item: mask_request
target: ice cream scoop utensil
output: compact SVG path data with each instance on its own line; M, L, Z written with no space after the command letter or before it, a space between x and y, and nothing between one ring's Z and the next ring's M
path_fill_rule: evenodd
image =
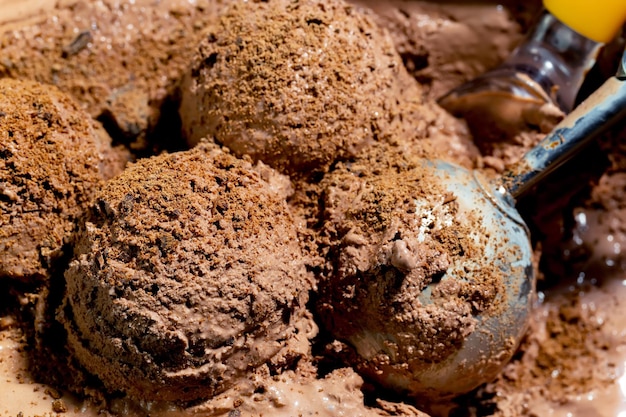
M572 110L579 89L588 71L594 63L599 47L613 38L626 20L626 3L621 0L601 0L595 3L584 0L544 0L546 10L529 32L524 42L514 50L505 62L498 67L451 91L439 99L439 104L455 115L470 119L475 117L493 125L502 132L502 136L507 136L507 125L523 119L525 113L531 108L538 108L546 104L554 104L566 113Z
M439 104L454 114L459 116L470 110L476 111L475 106L483 104L479 101L484 96L503 95L509 100L521 100L524 104L533 103L539 106L549 102L555 104L562 110L568 112L573 106L576 94L586 73L594 63L600 43L582 36L565 25L547 11L541 17L522 44L514 50L505 62L498 67L454 89L439 99Z
M588 141L609 128L615 122L626 114L626 51L621 60L620 67L616 76L609 79L602 86L575 109L548 135L535 147L531 150L500 179L501 185L514 197L519 196L567 160L574 152Z
M514 206L514 199L566 160L585 143L609 127L621 117L626 116L626 51L618 75L610 79L570 114L514 167L499 179L490 182L480 174L440 161L428 161L424 163L427 169L433 169L445 191L453 195L461 213L477 217L482 228L467 236L483 249L477 257L459 256L439 282L433 282L422 291L418 301L423 305L441 303L433 289L447 280L470 282L494 265L501 274L504 285L497 301L498 307L477 315L476 329L466 338L462 347L453 355L440 362L420 367L419 371L391 373L387 382L396 388L430 396L451 396L464 393L493 378L510 358L526 329L535 285L535 279L531 260L532 254L528 230Z

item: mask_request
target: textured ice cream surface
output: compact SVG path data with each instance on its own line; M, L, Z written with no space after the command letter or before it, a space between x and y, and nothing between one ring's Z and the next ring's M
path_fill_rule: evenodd
M48 278L57 261L63 254L77 220L82 214L102 180L120 172L125 162L124 152L119 153L111 148L110 139L71 98L54 87L33 82L1 78L0 83L0 278L8 277L26 281L38 280Z
M92 117L103 121L118 140L137 149L155 146L147 140L172 140L166 126L155 127L161 115L161 107L186 66L207 24L215 18L217 11L229 0L173 0L156 3L150 0L119 1L115 0L88 1L84 0L16 2L10 0L2 2L2 15L0 19L0 46L2 53L0 76L36 80L57 86L81 104ZM167 144L178 149L182 147L180 143Z
M449 1L391 0L384 2L376 0L354 0L353 3L371 8L375 13L375 19L378 24L388 30L398 51L411 75L417 79L430 97L436 99L451 89L496 66L508 56L510 52L521 39L521 34L530 19L541 7L540 2L535 0L521 2L513 0L497 1Z
M229 148L238 155L248 155L282 171L292 172L326 168L335 160L353 157L365 146L388 135L393 123L402 118L398 107L405 89L412 90L414 100L421 101L421 93L416 83L408 74L387 33L375 24L370 14L340 0L324 1L300 1L273 0L266 2L239 2L226 9L200 45L183 82L180 113L187 141L193 145L204 137L210 137Z
M424 160L395 155L386 151L346 164L340 163L325 179L324 226L329 242L330 273L321 279L318 309L322 323L338 339L347 343L358 353L348 360L367 378L397 392L414 397L437 399L462 394L495 377L512 355L524 330L532 284L526 274L530 264L530 249L527 236L522 231L527 247L516 249L518 243L511 234L505 239L488 224L504 227L502 217L491 221L491 202L485 206L468 204L464 193L446 185L445 177ZM510 259L524 268L504 265ZM481 196L480 191L473 191L477 201ZM498 334L483 336L493 329Z
M530 211L557 233L548 237L536 233L546 260L556 269L542 269L547 281L560 280L566 289L561 297L553 287L546 288L544 304L535 310L533 326L518 352L496 381L456 400L458 408L448 413L447 404L438 409L429 402L418 403L420 409L429 409L433 416L514 416L613 417L624 411L626 400L619 387L624 385L624 284L626 234L624 226L624 133L605 149L616 161L609 171L617 175L594 190L591 200L575 213L576 227L553 207L554 198L566 190L570 196L590 177L585 173L593 163L587 151L565 183L553 183L551 197ZM9 28L0 27L0 76L34 79L54 84L77 100L93 116L107 122L107 128L121 140L154 139L153 133L177 140L175 123L168 129L151 131L158 118L165 128L174 117L161 105L196 50L195 45L223 2L208 0L154 2L150 0L26 0L0 0L0 22L9 21ZM80 398L72 398L54 377L66 363L41 351L51 370L48 387L35 378L30 354L39 347L20 330L33 325L12 312L6 313L4 300L20 299L25 285L3 279L4 288L11 288L0 299L0 414L14 417L21 412L26 416L64 412L66 416L105 415L179 417L183 415L246 417L312 414L333 416L422 415L412 407L401 403L397 394L380 401L381 387L364 384L351 368L338 369L324 377L313 370L304 378L301 367L307 359L345 366L327 351L300 359L298 365L279 372L281 364L298 358L309 342L301 329L296 336L301 347L289 354L278 353L267 363L245 374L253 381L239 381L209 400L194 402L190 409L171 402L135 400L117 392L110 394L81 371L68 369ZM389 31L411 74L417 77L430 99L496 65L520 38L519 13L509 15L506 11L538 7L540 1L466 2L403 0L377 1L367 0L354 2L372 7L376 13L375 20ZM450 159L472 168L476 162L501 170L542 136L541 129L522 133L509 142L488 142L479 137L483 159L466 152L470 135L462 131L463 122L440 116L433 125L430 104L410 113L403 109L403 129L423 135L429 122L427 140ZM309 225L317 225L319 210L325 210L315 191L296 183L295 193L310 217ZM289 181L262 167L254 167L281 196L291 194ZM53 331L50 339L40 341L49 347L65 333ZM394 135L408 151L416 147L403 135ZM559 247L560 239L572 238L565 248ZM28 21L17 16L26 9ZM611 275L612 283L601 280ZM605 74L614 73L612 64Z
M83 367L98 377L110 391L122 391L137 399L179 400L183 401L207 398L228 388L253 369L269 361L298 337L297 322L302 318L311 282L305 267L306 258L299 247L296 223L281 195L272 190L249 163L238 159L216 147L202 145L191 151L165 155L142 160L108 183L97 195L88 219L78 236L74 259L65 273L67 292L58 316L68 333L69 350ZM296 358L284 357L286 363Z

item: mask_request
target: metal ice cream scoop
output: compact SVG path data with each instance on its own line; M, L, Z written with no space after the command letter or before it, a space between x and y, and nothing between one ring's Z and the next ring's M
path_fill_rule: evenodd
M442 161L425 161L440 179L445 190L455 195L461 211L479 217L488 235L487 241L481 230L471 236L484 250L479 260L462 257L455 260L440 282L451 280L471 281L473 272L477 274L483 264L496 265L505 278L505 288L498 302L501 306L496 312L478 316L477 329L470 334L459 351L442 362L432 364L413 373L407 372L390 373L385 379L388 385L397 389L430 396L435 393L450 396L464 393L495 377L514 352L526 329L535 285L535 279L531 260L532 250L526 225L514 207L515 199L568 159L584 144L604 131L621 118L626 117L626 50L617 76L610 79L570 114L534 148L530 151L510 170L495 181L488 180L479 174ZM425 305L437 302L430 294L438 283L432 283L420 294L419 301Z
M597 53L601 45L611 40L619 30L626 19L626 3L612 0L600 0L596 2L563 0L544 0L545 11L529 32L525 39L500 66L454 89L438 100L440 105L456 116L464 116L473 131L479 132L484 139L508 137L518 130L518 126L525 123L525 118L543 106L552 105L567 113L573 108L578 91L587 73L595 62Z
M595 57L601 44L577 33L563 23L552 14L546 11L532 28L525 39L501 65L454 89L439 99L439 105L460 116L470 110L485 97L500 95L512 100L518 100L522 103L533 103L537 105L552 103L558 106L562 111L568 112L572 109L576 96L584 77L595 61Z

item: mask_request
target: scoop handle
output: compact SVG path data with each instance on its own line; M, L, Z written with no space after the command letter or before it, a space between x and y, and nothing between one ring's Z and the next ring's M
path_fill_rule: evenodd
M597 90L571 112L540 142L500 177L497 187L502 191L507 191L512 197L517 198L569 159L585 144L607 130L616 122L626 116L626 50L625 50L616 76L609 79Z

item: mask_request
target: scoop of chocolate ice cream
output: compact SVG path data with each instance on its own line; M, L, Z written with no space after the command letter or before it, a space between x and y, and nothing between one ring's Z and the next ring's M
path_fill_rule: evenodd
M83 212L100 182L121 170L125 162L124 157L110 146L110 139L104 130L94 129L94 121L67 96L54 87L31 82L2 78L0 82L0 278L7 277L23 280L36 280L48 277L55 262L63 254L63 247L68 241L77 219Z
M419 89L406 71L387 33L375 24L369 14L340 0L325 1L315 0L299 1L271 0L264 2L238 2L227 9L200 45L183 82L181 113L184 132L191 145L206 136L213 137L239 155L247 154L284 172L304 171L326 167L336 160L354 156L367 144L380 138L399 115L397 108L403 90L408 86L416 89L415 96L420 96Z
M306 259L298 243L297 227L284 198L262 176L268 176L267 167L261 175L247 162L240 160L212 145L201 145L190 151L160 156L140 161L109 182L97 195L84 228L79 234L74 258L65 274L67 289L59 316L67 331L70 353L111 391L121 390L138 399L185 401L209 397L231 386L250 371L274 356L296 335L296 323L302 316L311 284L305 265Z
M348 360L366 377L397 392L422 398L439 399L465 393L495 376L511 357L526 326L531 282L524 281L526 270L517 266L531 253L518 247L511 234L509 242L492 229L492 224L502 228L511 226L497 210L482 210L481 204L491 205L476 189L465 194L456 188L459 178L450 172L434 169L433 162L381 151L378 156L372 152L378 145L367 149L373 156L337 166L325 179L324 218L331 259L328 275L321 280L318 309L323 325L338 339L347 343L354 353ZM470 193L482 203L474 205L467 200ZM520 289L516 276L521 273ZM508 265L513 259L516 266Z

